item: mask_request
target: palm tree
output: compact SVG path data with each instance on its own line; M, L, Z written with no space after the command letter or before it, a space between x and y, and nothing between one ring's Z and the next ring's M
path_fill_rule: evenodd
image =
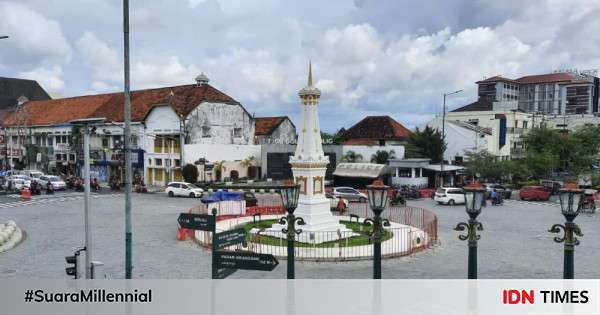
M363 160L363 156L360 154L353 151L349 151L342 157L342 161L345 162L352 163L356 163Z
M225 162L226 161L219 161L214 163L213 169L215 173L215 178L216 176L217 181L221 181L222 173L226 171Z
M247 158L240 162L240 166L247 168L247 175L248 179L254 179L256 176L256 170L255 163L256 165L256 160L254 156L251 156Z
M394 159L395 157L395 151L393 150L388 151L390 152L383 150L379 150L374 154L372 155L371 159L371 163L382 164L386 164L389 159Z

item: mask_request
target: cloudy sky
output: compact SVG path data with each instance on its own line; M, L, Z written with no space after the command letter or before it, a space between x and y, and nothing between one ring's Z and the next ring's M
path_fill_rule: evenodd
M299 109L296 92L305 84L307 62L311 58L317 86L322 90L321 125L328 131L350 126L366 115L389 115L409 127L418 126L440 112L442 93L461 89L465 91L448 102L452 109L476 99L476 80L499 74L510 77L551 72L559 68L597 69L600 64L600 1L596 0L423 0L415 1L391 0L131 0L132 86L136 89L192 83L197 73L206 72L213 85L236 99L257 116L288 115L297 121ZM10 39L0 40L0 76L37 79L51 94L67 96L109 92L122 90L122 3L118 0L22 0L8 1L0 0L0 35L11 35Z

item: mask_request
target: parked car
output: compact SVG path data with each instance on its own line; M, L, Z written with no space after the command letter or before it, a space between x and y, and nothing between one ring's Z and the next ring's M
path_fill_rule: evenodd
M434 201L435 201L439 204L445 204L449 205L460 204L465 204L465 197L464 192L462 188L448 187L440 187L435 193L434 197Z
M13 189L20 190L24 188L29 188L31 183L30 181L26 181L22 179L18 178L9 179L10 183L11 181L11 185L10 185Z
M38 179L42 176L44 175L41 171L35 170L24 170L19 172L21 173L19 174L25 175L29 177L33 180L37 180Z
M486 183L482 185L484 186L486 190L486 198L489 199L492 191L495 189L498 194L503 194L504 199L510 199L510 198L512 194L512 190L505 187L505 186L495 183Z
M541 180L540 182L540 186L542 186L552 194L554 194L552 195L558 194L559 190L563 185L563 182L559 181L549 180Z
M13 175L8 177L5 183L5 188L11 187L14 189L21 189L24 187L29 188L31 183L31 178L25 175Z
M334 187L333 190L333 196L345 199L349 201L354 201L365 202L368 200L366 195L353 188L349 187Z
M523 186L520 191L519 194L520 199L523 200L532 201L530 200L546 201L550 198L551 194L551 190L543 186Z
M54 190L66 190L67 186L65 182L59 176L51 175L42 175L36 181L41 185L43 189L46 189L49 182L51 183Z
M182 182L169 182L164 192L170 197L179 196L184 196L193 198L197 198L202 197L204 190L190 183Z
M333 210L338 210L338 206L340 202L340 199L343 203L344 207L345 210L348 206L348 200L347 200L343 198L337 197L331 194L326 194L326 198L330 201L330 209Z
M258 200L254 194L255 193L249 192L244 192L243 195L243 197L246 203L246 207L253 207L258 205Z

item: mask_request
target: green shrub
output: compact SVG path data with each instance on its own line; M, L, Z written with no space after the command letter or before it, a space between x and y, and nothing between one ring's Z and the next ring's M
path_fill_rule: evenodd
M182 174L182 175L185 181L189 183L196 183L199 175L198 170L196 166L191 164L187 164L183 167Z

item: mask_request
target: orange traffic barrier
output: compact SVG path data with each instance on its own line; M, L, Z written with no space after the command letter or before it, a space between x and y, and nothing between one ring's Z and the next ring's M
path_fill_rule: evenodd
M28 189L27 188L23 188L20 193L21 200L31 200L31 191Z

